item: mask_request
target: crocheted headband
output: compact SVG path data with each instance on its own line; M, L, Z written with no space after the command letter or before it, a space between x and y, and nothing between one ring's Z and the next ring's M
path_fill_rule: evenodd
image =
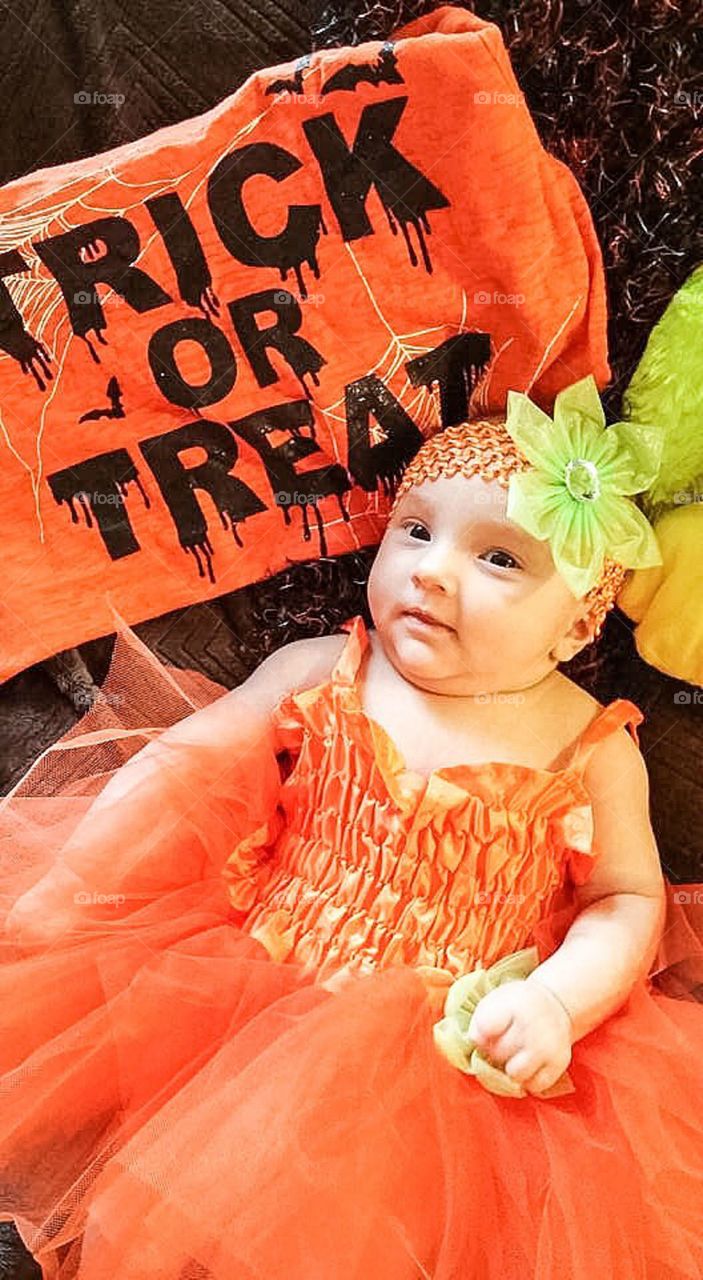
M662 564L661 554L652 526L629 496L650 487L660 468L662 437L657 429L628 422L607 427L595 381L590 376L559 393L554 404L554 422L522 393L509 392L507 416L467 422L444 429L425 441L405 470L391 506L391 515L408 489L424 481L461 474L495 480L508 490L507 517L539 540L549 539L554 564L576 598L585 598L597 637L630 569Z

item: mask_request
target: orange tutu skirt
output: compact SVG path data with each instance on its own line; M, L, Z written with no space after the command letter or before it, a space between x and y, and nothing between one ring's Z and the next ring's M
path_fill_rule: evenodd
M576 1091L553 1099L496 1097L440 1057L431 1032L438 1013L418 972L401 966L359 976L332 992L295 964L279 964L237 924L220 871L236 839L261 828L275 809L280 773L276 757L255 744L234 759L214 740L186 736L159 756L160 732L226 692L202 676L163 665L124 627L100 701L30 771L0 807L0 1219L12 1219L49 1280L528 1280L700 1280L703 1275L703 1012L694 995L703 978L703 910L696 886L669 887L669 918L656 963L620 1011L574 1045L569 1072ZM50 868L59 873L43 900L48 935L24 935L8 913ZM154 769L140 772L140 804L130 803L131 755L154 738ZM545 920L538 945L544 957L563 937L565 918ZM122 765L123 791L101 805L100 793Z

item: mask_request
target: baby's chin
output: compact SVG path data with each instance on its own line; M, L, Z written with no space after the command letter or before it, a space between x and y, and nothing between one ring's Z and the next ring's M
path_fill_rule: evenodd
M519 694L522 687L514 672L479 669L471 670L467 665L466 654L459 649L459 638L455 632L433 628L419 629L397 627L393 636L393 647L389 655L398 672L411 682L432 692L442 692L468 698L474 697L480 702L488 701L492 693L513 689ZM529 683L527 675L524 682Z
M453 680L464 682L471 679L461 655L457 653L458 637L455 632L439 628L406 628L402 625L395 628L392 646L389 655L400 673L413 683L424 684L430 690L436 690L440 684L444 685Z

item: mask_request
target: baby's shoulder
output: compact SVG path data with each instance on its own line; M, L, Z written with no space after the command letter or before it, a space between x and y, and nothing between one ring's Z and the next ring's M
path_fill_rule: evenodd
M568 678L559 673L563 684L555 686L555 698L552 710L555 724L563 716L564 747L562 754L565 764L576 750L593 723L606 708L603 704ZM620 724L598 739L588 752L584 764L584 781L593 783L602 781L603 775L612 770L616 771L631 764L636 757L642 757L639 748L625 724Z
M553 692L555 703L565 714L572 717L576 720L583 720L585 724L604 708L602 703L561 672L557 672Z
M347 639L346 633L327 636L303 638L281 646L266 658L240 688L241 692L249 698L256 698L271 712L289 694L301 692L323 683L329 678Z
M554 765L558 768L565 767L569 762L580 741L594 720L604 708L598 700L561 673L556 673L552 694L544 713L549 718L555 734L559 755Z
M337 634L306 638L292 643L285 647L288 669L296 684L290 691L298 691L318 685L328 680L348 640L346 632Z

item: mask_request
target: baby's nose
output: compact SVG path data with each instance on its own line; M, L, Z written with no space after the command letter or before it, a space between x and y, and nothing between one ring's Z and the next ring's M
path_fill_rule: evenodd
M456 581L457 569L456 557L452 551L438 546L434 546L425 553L415 568L415 577L418 582L427 585L435 585L447 590L451 589Z

